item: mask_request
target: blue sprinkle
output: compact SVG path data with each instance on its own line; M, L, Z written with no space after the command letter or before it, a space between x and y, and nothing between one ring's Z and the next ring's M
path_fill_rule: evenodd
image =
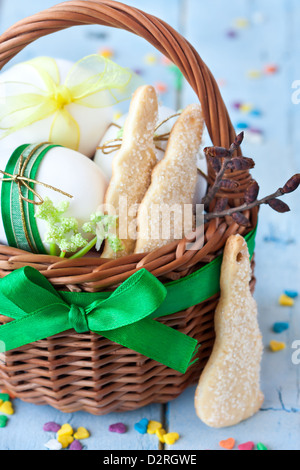
M244 129L248 129L249 127L250 126L246 123L244 122L241 122L237 123L236 128L238 129L242 129L240 130Z
M255 109L251 111L250 114L250 115L255 117L259 117L263 114L262 113L260 110L256 109Z
M279 334L289 329L290 326L289 323L283 322L278 322L273 325L273 330L274 332Z
M134 425L134 429L141 434L145 434L147 433L148 423L149 425L149 420L145 418L142 419L142 420Z
M287 291L283 292L286 293L284 294L291 298L294 299L298 297L299 293L295 291Z

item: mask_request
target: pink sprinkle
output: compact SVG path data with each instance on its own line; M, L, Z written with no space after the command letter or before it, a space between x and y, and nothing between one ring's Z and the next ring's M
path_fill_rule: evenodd
M52 432L56 433L57 432L61 429L61 425L58 424L54 422L47 422L49 423L45 423L43 427L43 430L47 432Z
M109 426L109 431L111 432L120 433L118 434L123 434L127 432L127 427L122 423L117 423Z
M71 444L69 448L69 450L82 450L82 445L78 440L74 440Z
M253 442L248 442L243 444L242 444L238 446L238 450L245 451L252 451L254 449L255 445Z

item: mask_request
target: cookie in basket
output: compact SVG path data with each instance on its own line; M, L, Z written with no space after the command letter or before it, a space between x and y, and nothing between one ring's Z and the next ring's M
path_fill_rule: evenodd
M250 417L258 412L264 400L260 387L260 366L263 349L262 339L257 320L257 305L250 291L249 284L251 273L248 248L246 242L241 235L233 235L228 240L224 252L221 274L221 297L215 313L215 323L216 339L212 353L206 366L201 375L195 396L195 406L197 414L202 421L212 427L219 428L233 426Z
M200 105L193 104L187 107L176 122L171 132L164 158L153 170L151 184L140 206L138 216L138 237L134 253L142 253L149 252L168 244L176 239L180 240L185 237L183 219L185 206L192 207L197 183L197 155L202 141L204 122ZM190 231L194 227L191 222Z
M121 148L115 156L113 162L113 174L105 198L105 203L108 214L111 212L117 214L122 222L122 229L119 223L118 235L123 245L123 249L118 251L118 253L114 253L109 244L106 242L102 256L104 258L112 258L124 256L134 252L135 244L135 231L136 209L138 204L140 204L150 184L152 171L157 161L153 138L158 116L158 106L157 95L154 87L145 85L137 89L132 99L128 116L124 128L124 133ZM126 217L122 212L121 206L126 210ZM122 238L120 231L123 230L126 236Z

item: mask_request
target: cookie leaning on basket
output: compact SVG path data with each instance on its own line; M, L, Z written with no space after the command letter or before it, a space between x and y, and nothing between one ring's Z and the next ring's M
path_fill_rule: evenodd
M263 403L264 397L260 389L260 367L263 350L262 337L259 329L257 315L257 305L250 291L249 285L251 278L251 272L248 249L244 238L239 235L229 237L225 248L220 279L221 289L221 297L215 313L215 324L216 338L213 350L208 362L201 375L195 397L195 403L196 411L200 419L211 427L225 427L232 426L250 417L258 411Z

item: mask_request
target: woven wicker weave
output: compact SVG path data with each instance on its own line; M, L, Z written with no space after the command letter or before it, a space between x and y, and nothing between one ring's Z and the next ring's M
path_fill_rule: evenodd
M95 334L78 334L72 331L49 338L7 353L0 364L0 381L5 389L23 400L38 404L49 404L65 413L83 410L98 415L116 411L132 410L150 403L165 403L177 397L188 386L197 380L210 354L214 341L214 313L218 300L217 296L185 311L160 320L164 323L198 340L202 345L198 354L200 360L183 375ZM135 8L111 1L70 1L58 5L15 24L0 37L0 69L27 45L41 37L75 25L96 24L124 29L145 39L178 66L198 96L201 103L206 124L213 144L228 148L236 136L214 77L189 42L166 23ZM229 236L238 233L245 235L257 225L257 208L244 214L252 221L249 228L240 227L230 218L213 220L205 226L205 244L195 236L193 250L186 251L186 240L177 241L148 255L141 254L128 256L117 260L105 260L93 257L70 261L43 255L34 255L6 246L0 246L0 278L26 265L36 268L59 290L94 292L107 289L112 290L143 266L163 282L178 279L189 274L212 260L220 254ZM232 208L242 204L245 190L251 180L251 174L241 171L227 175L240 183L236 192L223 191L219 196L225 193ZM213 183L214 171L209 167L209 182ZM1 324L11 320L6 317L0 317ZM214 200L210 209L214 208Z

